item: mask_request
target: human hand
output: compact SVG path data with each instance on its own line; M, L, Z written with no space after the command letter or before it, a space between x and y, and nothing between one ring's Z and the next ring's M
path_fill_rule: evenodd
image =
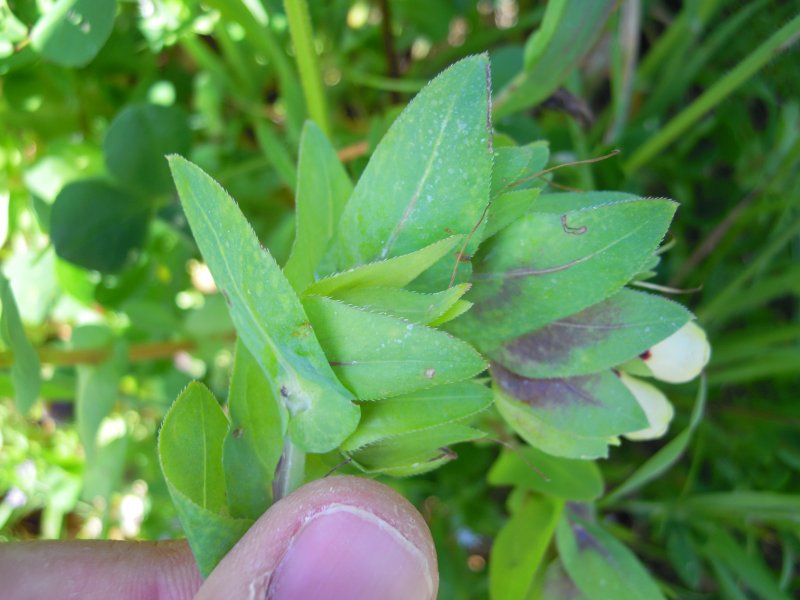
M0 576L4 598L15 600L58 598L132 600L215 600L220 599L273 600L345 600L426 600L435 598L438 582L435 551L427 526L419 513L404 498L382 484L356 477L331 477L310 483L275 504L261 517L203 583L186 542L44 541L0 544Z

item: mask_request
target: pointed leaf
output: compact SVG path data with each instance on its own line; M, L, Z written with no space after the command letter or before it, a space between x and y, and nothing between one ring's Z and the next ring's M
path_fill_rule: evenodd
M453 307L469 288L469 284L459 284L441 292L430 294L414 292L404 289L379 287L369 288L355 288L335 293L335 298L348 304L365 308L371 311L398 317L414 323L428 325L444 316Z
M583 460L573 460L552 456L530 447L511 450L504 450L493 465L488 475L488 482L493 485L510 485L569 500L586 501L598 498L603 492L603 478L596 463Z
M411 253L393 258L363 265L332 275L313 284L305 291L305 295L335 295L344 290L365 287L395 287L400 288L406 286L435 263L453 251L453 265L457 254L454 249L463 236L451 236Z
M259 243L253 231L234 202L216 182L196 166L175 155L170 163L184 210L197 242L218 286L229 302L232 320L240 338L261 368L273 388L274 396L282 399L290 414L289 433L295 444L308 452L325 452L337 447L354 429L358 420L358 408L350 402L348 393L336 379L314 335L300 303L290 285L271 256Z
M331 257L332 270L347 268L412 252L453 234L468 234L479 220L488 202L492 160L491 123L488 111L490 88L489 60L486 55L468 57L450 67L423 89L396 120L376 149L343 213ZM447 286L454 264L440 270L438 289Z
M589 191L587 192L564 192L541 194L534 204L532 211L558 214L622 202L640 200L638 196L629 193L616 191Z
M24 414L28 412L38 397L41 385L40 361L35 349L27 338L20 317L18 308L8 280L0 272L0 335L3 341L13 353L13 361L11 365L11 377L14 388L16 408L19 412Z
M492 373L494 381L505 393L527 405L538 417L559 430L585 436L614 436L647 427L648 422L638 403L619 378L611 370L579 377L542 379L525 378L509 371L496 364L492 364Z
M622 290L613 296L576 314L553 322L540 329L508 341L490 354L491 358L514 372L527 377L563 377L588 374L611 368L636 357L658 342L668 337L690 320L691 314L679 304L657 296L630 290Z
M492 403L492 393L486 386L470 382L461 382L456 384L443 385L409 394L362 405L362 419L356 431L341 445L343 451L352 451L380 440L404 434L433 428L440 425L464 421L484 410Z
M304 304L320 343L340 380L361 400L371 400L398 395L447 383L457 382L472 377L487 368L485 362L469 345L443 332L396 318L367 311L324 297L311 296L304 299Z
M676 207L674 202L663 200L638 199L598 206L561 214L531 213L493 237L482 250L472 279L473 287L467 298L476 305L464 316L449 326L458 336L471 341L487 354L503 341L537 329L553 321L576 313L612 295L634 276L648 260L666 232Z
M530 189L526 190L517 190L506 192L495 199L490 207L487 218L487 222L483 232L483 240L486 240L523 217L535 204L541 190L537 189Z
M547 141L538 141L522 146L508 146L496 148L492 172L491 191L490 197L494 200L501 195L511 191L518 191L543 186L545 181L534 176L544 168L549 158L549 145Z
M604 436L578 435L565 432L553 427L544 420L539 418L527 405L496 389L495 394L495 405L507 424L530 445L555 456L585 460L608 457L609 438Z
M272 387L247 349L241 342L237 343L227 405L231 423L223 445L223 460L228 500L231 512L236 517L243 517L255 520L268 508L272 501L272 482L283 448L285 411L273 394Z
M349 455L357 466L370 473L380 472L400 477L415 475L430 471L457 457L447 446L459 443L479 439L485 436L484 432L459 424L447 424L432 429L413 432L386 439L360 449Z
M201 383L191 383L178 397L165 417L159 436L158 449L162 470L185 532L202 574L206 576L251 525L252 521L231 519L227 514L222 455L223 440L229 427L226 417L211 393Z
M324 255L332 238L344 207L353 190L353 186L334 149L323 133L313 121L306 121L301 135L298 162L298 181L295 200L296 232L291 255L284 268L284 273L296 291L302 291L315 280L317 266Z
M527 600L532 582L549 546L561 513L562 502L545 497L529 497L499 531L492 545L489 566L490 591L492 600Z
M525 51L524 70L516 77L497 95L495 114L500 117L541 103L558 89L578 64L585 54L591 50L600 36L607 20L616 4L615 0L597 0L587 3L582 0L555 0L548 3L540 28L533 33L526 43Z
M622 600L664 600L664 596L650 575L630 550L610 534L599 527L567 511L558 526L556 537L559 554L567 572L588 600L607 600L611 598Z

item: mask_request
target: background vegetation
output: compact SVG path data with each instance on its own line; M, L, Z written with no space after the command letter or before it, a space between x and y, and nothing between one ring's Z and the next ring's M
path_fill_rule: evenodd
M800 262L800 90L796 73L800 10L796 1L630 0L585 5L575 2L404 0L311 2L310 29L298 2L273 0L0 1L0 258L10 287L2 283L4 351L0 352L0 539L95 537L156 539L181 535L155 456L155 432L169 404L190 380L200 378L220 397L225 395L232 356L232 325L193 244L162 155L176 151L189 156L231 191L277 261L285 261L292 242L296 152L302 123L310 115L328 135L354 178L363 170L370 152L404 104L435 74L462 56L489 50L493 66L496 130L518 141L549 140L552 166L622 151L612 159L556 170L552 187L619 190L677 199L681 205L655 282L675 289L698 316L713 343L704 418L675 445L668 440L624 445L600 464L608 494L598 502L598 518L645 563L671 598L787 598L800 591L800 435L796 395L800 363ZM486 474L502 448L492 442L458 447L459 459L426 476L388 482L415 502L430 523L439 549L443 598L487 597L490 544L506 521L507 487L487 484ZM9 309L12 291L26 332L42 363L41 389L15 389L11 347L20 347ZM523 47L554 4L566 14L546 36L547 55L532 66L523 62ZM687 428L698 385L670 388L677 414L670 437ZM673 464L631 484L628 477L668 442ZM511 81L525 93L508 93Z

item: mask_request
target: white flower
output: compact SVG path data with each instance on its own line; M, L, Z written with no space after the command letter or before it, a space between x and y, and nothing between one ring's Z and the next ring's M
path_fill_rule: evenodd
M646 415L649 424L648 428L624 434L625 437L631 440L647 440L659 438L665 434L674 415L674 410L672 405L664 394L655 386L621 372L620 374L621 381L633 395Z
M641 356L643 360L655 378L672 383L681 383L689 381L699 375L710 359L711 350L704 330L692 321L685 325L673 334L652 347Z

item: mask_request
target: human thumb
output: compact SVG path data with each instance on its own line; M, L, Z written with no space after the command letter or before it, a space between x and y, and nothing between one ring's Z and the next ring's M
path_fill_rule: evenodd
M199 590L196 599L240 598L250 600L373 600L427 600L437 597L438 575L434 546L425 522L413 506L393 490L376 482L354 477L329 477L304 486L272 506L251 528L215 569Z

